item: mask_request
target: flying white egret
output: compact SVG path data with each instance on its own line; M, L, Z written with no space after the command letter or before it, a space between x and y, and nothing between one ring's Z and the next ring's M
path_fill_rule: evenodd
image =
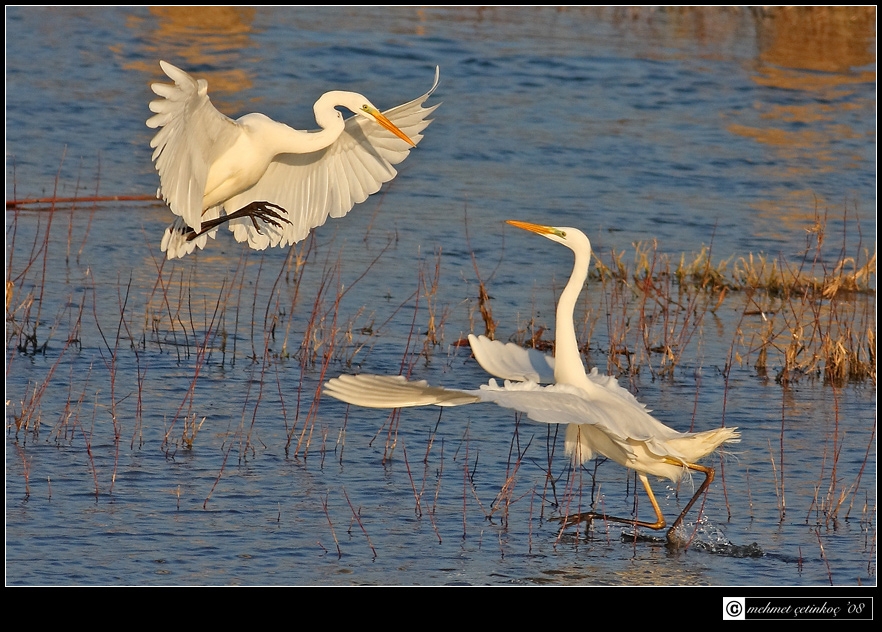
M493 379L476 390L458 390L430 386L424 381L407 381L403 376L343 375L328 381L323 388L325 393L344 402L367 407L392 408L427 405L454 406L488 401L525 413L532 421L566 424L565 451L577 466L599 454L637 472L656 514L656 522L613 517L590 512L567 517L567 524L598 518L632 524L658 530L667 525L646 476L652 475L678 481L691 470L704 473L705 479L667 533L668 542L675 543L675 532L692 506L713 480L715 469L695 463L724 444L740 441L738 429L724 427L702 432L678 432L649 415L649 410L611 376L600 374L596 367L587 374L578 348L573 318L576 301L588 274L591 252L590 242L584 233L574 228L545 226L510 220L509 224L533 232L570 248L575 254L574 268L557 304L554 357L510 343L505 344L480 336L469 335L471 347L477 361L487 372L506 381L502 387Z
M160 98L150 102L150 110L155 113L146 123L149 128L160 128L151 141L154 165L160 176L159 194L178 218L166 229L160 246L170 260L205 247L208 236L215 238L219 226L227 222L237 241L246 242L254 249L288 245L300 241L329 217L340 218L398 174L393 166L406 158L432 120L427 117L439 106L421 107L438 85L438 67L432 88L421 97L381 113L367 98L355 92L333 91L323 94L314 105L315 120L322 130L312 132L296 130L259 113L247 114L234 121L221 113L209 102L207 80L197 79L168 62L160 61L160 67L175 84L153 83L151 88ZM345 120L337 107L345 107L357 115Z

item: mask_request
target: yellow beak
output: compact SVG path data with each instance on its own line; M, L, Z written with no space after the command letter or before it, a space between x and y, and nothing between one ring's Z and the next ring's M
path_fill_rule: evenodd
M506 220L506 223L519 228L541 235L547 235L552 234L561 237L565 236L555 227L541 225L515 220Z
M365 108L364 111L373 116L380 125L414 147L416 146L416 143L412 141L409 137L390 121L387 117L377 110Z

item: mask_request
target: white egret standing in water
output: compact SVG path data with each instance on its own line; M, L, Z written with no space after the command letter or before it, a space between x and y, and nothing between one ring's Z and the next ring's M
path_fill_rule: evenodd
M491 374L506 381L502 387L494 380L476 390L458 390L430 386L424 381L407 381L403 376L343 375L328 381L323 388L326 394L350 404L379 408L394 408L425 405L454 406L488 401L525 413L532 421L566 424L565 451L577 466L599 454L637 472L656 514L655 522L613 517L593 512L587 512L567 517L568 524L597 518L632 524L658 530L666 527L666 522L646 476L652 475L678 482L690 471L703 472L705 479L667 532L668 541L676 544L675 532L692 506L713 480L715 469L695 463L725 443L740 442L738 429L723 427L702 432L679 432L655 419L643 405L613 377L600 374L595 367L587 374L578 348L573 318L577 298L587 278L591 253L590 241L576 228L546 226L511 220L509 224L533 232L570 248L575 254L574 269L557 305L554 357L480 336L469 335L472 351L480 365ZM546 387L541 382L554 382Z
M312 228L322 225L328 217L340 218L397 175L393 165L402 162L422 138L421 133L432 121L428 118L437 106L421 107L438 85L438 68L432 88L421 97L381 113L367 98L355 92L333 91L323 94L313 107L319 131L300 131L255 112L234 120L219 112L209 100L207 81L192 76L168 62L160 61L160 66L175 84L153 83L152 90L160 97L149 104L154 115L146 122L149 128L160 128L152 140L153 160L160 177L159 192L177 218L166 230L160 246L170 260L205 247L208 236L215 237L218 227L227 222L238 242L246 242L254 249L289 245L304 239ZM337 107L345 107L357 115L345 120Z

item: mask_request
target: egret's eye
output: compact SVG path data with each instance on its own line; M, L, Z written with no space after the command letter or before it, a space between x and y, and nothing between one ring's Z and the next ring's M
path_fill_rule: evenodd
M367 112L370 110L370 106L369 106L366 104L361 107L361 109L366 112Z

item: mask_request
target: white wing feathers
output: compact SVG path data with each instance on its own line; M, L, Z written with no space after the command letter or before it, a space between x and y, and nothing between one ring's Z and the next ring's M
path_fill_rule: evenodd
M459 390L429 386L426 381L408 381L402 376L384 376L367 374L345 375L326 381L324 393L347 403L374 408L397 408L429 405L454 406L483 402L490 402L525 413L534 421L547 423L599 425L604 431L622 439L648 440L657 437L663 439L683 436L646 415L647 419L661 427L649 426L636 433L630 427L626 433L621 427L621 403L618 410L612 409L607 402L593 403L579 387L562 384L543 386L533 382L515 382L506 380L501 387L494 378L477 390Z
M211 103L207 93L207 83L162 60L161 68L176 84L155 83L150 87L160 97L149 104L155 114L146 123L151 128L161 128L152 139L153 157L161 182L160 195L180 219L168 227L162 241L162 248L170 259L182 256L206 245L208 235L215 237L216 229L191 241L186 240L189 229L200 230L202 222L236 211L255 201L269 202L285 209L291 222L278 227L247 217L229 221L229 227L238 242L246 241L255 249L293 244L305 238L311 229L324 224L328 217L340 218L398 174L394 167L409 155L411 146L379 125L357 116L346 119L344 132L332 145L321 151L308 154L280 154L273 160L260 180L249 189L210 209L201 209L209 166L214 162L213 147L230 148L242 132L239 123L220 113ZM441 103L428 107L422 106L438 86L439 71L436 67L434 84L428 92L412 101L388 110L383 114L417 144L423 138L421 132L433 121L429 117Z
M271 163L264 176L253 187L230 200L230 212L255 201L270 201L288 210L288 218L292 223L277 227L258 220L259 232L250 218L232 220L229 225L237 241L247 241L251 247L257 249L294 244L305 238L313 228L323 225L328 218L340 218L398 174L393 166L403 161L410 154L411 146L384 128L362 117L354 116L346 120L344 133L329 147L313 154L281 154ZM421 107L438 86L439 71L436 67L435 81L431 89L419 98L383 112L386 117L418 145L423 136L421 132L433 121L429 117L441 103L426 108Z
M430 386L424 380L409 382L402 376L361 375L342 375L325 382L323 393L350 404L375 408L398 408L430 405L455 406L483 402L490 402L525 414L534 422L568 425L566 449L579 463L591 459L595 453L603 454L626 466L642 462L641 471L677 480L685 473L682 467L644 456L651 453L659 457L669 457L685 463L697 461L724 443L738 442L740 434L732 427L694 433L682 433L664 425L644 411L642 406L636 408L617 394L588 398L583 390L576 386L561 384L543 386L532 381L505 381L502 387L493 379L476 390L458 390Z
M484 370L494 376L505 380L524 381L529 381L541 383L554 383L554 357L545 355L534 349L526 349L514 343L504 343L490 339L485 336L476 336L471 333L468 337L472 351L477 361Z
M440 387L429 387L426 381L418 381L408 382L404 376L363 375L342 375L327 382L324 386L324 393L349 404L375 408L396 408L429 405L452 406L474 403L481 400L472 392L451 390Z
M737 429L724 427L702 432L680 432L664 424L650 415L642 405L611 377L607 388L599 389L588 396L580 387L564 384L542 386L532 382L506 382L502 388L493 381L482 387L478 395L483 402L491 401L501 406L522 412L535 422L568 424L566 447L567 454L582 462L592 458L594 453L600 453L627 467L640 466L635 469L676 481L685 473L684 468L661 461L657 457L669 457L684 463L695 462L712 452L724 443L740 442L740 434ZM619 391L626 393L630 396L624 398Z
M167 252L169 259L178 257L182 257L193 252L197 247L201 249L205 247L208 237L216 238L217 228L188 241L187 236L190 231L188 224L182 217L176 217L174 221L165 231L162 238L160 248L162 252Z
M146 123L149 128L161 128L149 143L154 149L153 160L160 177L160 194L174 213L182 218L187 225L198 231L203 219L214 219L219 215L219 208L203 216L202 201L209 167L213 161L213 148L224 145L225 136L234 139L239 133L236 123L213 107L207 94L207 81L197 80L171 64L161 60L162 70L175 81L174 85L158 83L152 84L152 91L162 98L149 102L150 110L155 113Z

